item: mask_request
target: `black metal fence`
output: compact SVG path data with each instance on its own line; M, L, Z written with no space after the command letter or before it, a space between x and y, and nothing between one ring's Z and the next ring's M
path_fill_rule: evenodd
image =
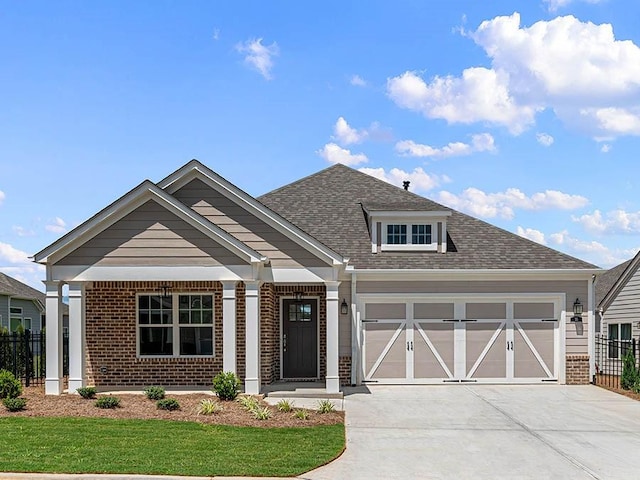
M46 376L46 357L45 332L31 333L28 329L23 332L0 333L0 369L8 370L26 386L43 384ZM63 337L63 375L67 376L69 363L68 348L68 336L66 333Z
M638 340L634 338L626 340L612 339L605 337L607 336L597 334L595 338L595 361L596 373L593 380L594 384L611 388L620 388L620 379L623 369L623 360L629 351L632 353L638 368L638 347L640 346Z

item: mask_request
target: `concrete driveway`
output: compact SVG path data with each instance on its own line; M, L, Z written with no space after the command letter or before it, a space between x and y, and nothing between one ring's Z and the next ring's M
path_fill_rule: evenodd
M430 479L618 479L634 478L638 475L637 454L640 449L640 402L591 386L487 386L449 385L445 386L372 386L369 393L354 393L345 397L347 428L347 450L337 461L300 477L307 479L409 479L413 478Z

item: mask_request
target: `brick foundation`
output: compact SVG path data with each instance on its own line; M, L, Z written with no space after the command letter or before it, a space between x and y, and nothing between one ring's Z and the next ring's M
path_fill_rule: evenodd
M339 359L339 369L340 385L343 386L347 385L351 385L351 356L340 356Z
M590 383L589 372L589 355L566 355L566 384L571 385L582 385Z

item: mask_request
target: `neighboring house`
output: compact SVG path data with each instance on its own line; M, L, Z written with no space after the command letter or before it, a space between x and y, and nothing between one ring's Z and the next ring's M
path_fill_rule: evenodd
M213 376L222 370L237 372L247 393L259 393L262 385L281 380L325 380L327 393L337 392L341 384L380 383L588 383L593 371L593 282L599 268L523 238L342 165L336 165L255 199L195 160L155 184L147 180L36 255L35 261L46 265L48 331L60 331L61 287L68 283L70 316L69 331L69 391L89 383L103 389L161 384L167 386L209 385ZM46 393L57 394L62 390L62 359L59 336L48 335ZM576 302L585 311L577 317L572 311Z
M19 325L33 332L40 332L45 325L45 294L1 272L0 273L0 327L5 328L11 332L15 332ZM62 312L64 319L64 326L66 330L68 320L68 308L64 303L62 307Z
M603 273L596 284L597 318L600 323L600 329L602 336L608 340L614 340L619 342L610 342L607 352L606 359L615 360L622 358L621 350L626 342L631 343L631 338L638 338L640 334L640 251L635 257Z

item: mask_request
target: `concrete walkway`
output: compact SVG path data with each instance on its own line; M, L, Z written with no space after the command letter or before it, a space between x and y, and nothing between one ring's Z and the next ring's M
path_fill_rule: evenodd
M347 426L347 450L339 460L300 477L307 479L411 479L627 479L636 477L634 461L640 448L640 402L591 386L567 386L547 385L525 386L480 386L450 385L446 386L373 386L370 394L362 393L346 396Z

